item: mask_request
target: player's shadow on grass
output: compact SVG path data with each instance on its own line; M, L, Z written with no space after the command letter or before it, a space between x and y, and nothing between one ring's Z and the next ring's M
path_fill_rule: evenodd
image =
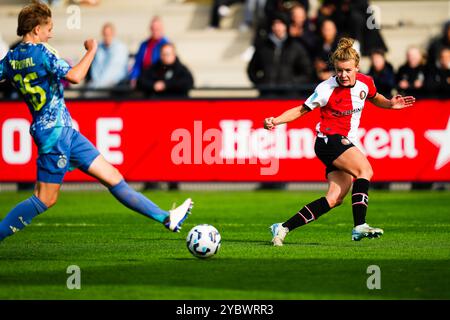
M259 245L273 247L273 245L270 239L268 240L229 240L228 238L227 243L253 243ZM320 243L288 243L290 247L291 246L319 246L322 244Z
M179 242L180 240L179 238L175 238L171 237L170 238L158 237L152 237L154 238L148 237L122 237L124 238L119 238L128 241L145 241L149 242L160 241L174 241Z
M250 240L252 239L240 240L237 239L233 240L227 239L227 244L230 243L252 243L262 245L267 245L271 244L270 240Z
M285 258L278 254L272 259L219 258L220 256L204 261L195 258L177 259L160 259L145 263L127 262L98 266L80 264L83 293L95 292L97 286L148 286L152 288L159 287L167 288L174 287L199 288L217 290L234 290L251 293L256 291L263 292L267 299L271 299L286 295L294 299L301 299L304 294L324 296L398 299L447 299L450 295L450 271L448 267L450 260L428 260L424 261L359 259L319 259ZM4 290L1 286L12 287L40 286L52 285L60 287L64 290L68 276L64 270L52 271L38 270L25 273L12 270L4 271L0 267L0 291ZM380 266L382 290L369 290L366 285L371 273L366 270L372 265Z

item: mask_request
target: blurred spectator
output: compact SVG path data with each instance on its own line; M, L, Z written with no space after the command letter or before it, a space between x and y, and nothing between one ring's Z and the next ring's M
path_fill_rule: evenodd
M329 19L323 21L320 27L320 36L318 40L316 48L314 51L315 52L314 65L315 70L316 80L321 81L328 79L333 73L333 67L330 65L329 60L331 53L336 49L338 41L337 30L335 25L333 21Z
M231 11L230 6L235 3L242 2L244 1L242 0L214 0L211 8L210 25L211 28L219 28L220 26L220 21L221 17L225 17L229 15Z
M267 0L264 9L264 17L258 21L258 24L256 28L254 44L256 45L260 42L265 40L271 31L272 27L272 22L276 16L284 15L288 18L290 14L290 10L293 6L298 4L303 5L307 14L309 7L309 1L307 0L298 1L276 0Z
M314 50L316 45L317 38L314 31L313 25L307 17L307 13L304 7L300 4L296 4L291 8L290 13L290 18L289 35L300 43L307 50L310 57L312 59L314 54Z
M426 77L426 86L430 95L437 97L442 98L450 98L450 48L446 47L442 47L440 51L438 65L431 68L428 73Z
M1 33L0 34L0 60L3 59L6 55L9 49L9 47L7 43L3 40Z
M303 6L307 14L309 10L309 0L298 0L294 1L290 0L267 0L266 3L265 10L265 14L268 19L269 23L271 21L277 16L281 13L285 14L289 14L289 13L293 6L299 5Z
M320 27L324 20L331 19L335 24L340 36L348 36L354 38L360 44L361 54L364 56L368 56L373 50L380 49L386 52L388 51L384 41L379 30L379 27L373 19L372 14L368 9L370 3L366 0L324 0L318 12L317 23ZM371 24L367 23L370 21L372 22Z
M365 23L364 16L353 6L351 0L324 0L319 10L317 20L318 25L321 26L325 20L332 20L335 24L339 34L352 38L360 42L362 38L362 31L365 27Z
M259 21L264 18L264 9L266 4L266 0L245 0L244 15L244 20L239 27L240 31L246 31L250 29L254 26L255 22Z
M360 50L362 56L368 56L372 51L377 49L382 50L385 52L388 52L388 48L381 34L380 29L380 25L373 26L369 28L366 24L363 26L362 39L357 40L360 42L361 49ZM368 3L363 7L364 17L364 22L367 23L367 22L374 18L370 15L373 13L368 13Z
M337 7L337 1L324 0L318 10L317 15L316 22L317 26L321 26L325 20L333 20L334 16L336 15Z
M189 90L193 88L194 81L191 73L186 66L183 65L177 57L175 48L173 44L168 43L161 46L161 60L153 65L148 69L142 72L138 81L138 88L149 96L156 96L160 97L164 96L177 97L187 97Z
M114 25L111 23L106 23L102 29L102 33L103 41L100 43L90 70L90 80L88 84L89 88L101 88L112 87L118 84L126 78L128 69L128 50L125 44L124 44L116 38L116 33Z
M17 92L10 81L0 81L0 92L2 97L6 99L18 99L19 97ZM7 43L3 41L2 37L0 37L0 47L1 53L0 60L3 59L6 54L7 54L8 50L12 50L22 41L20 40L19 40L15 42L9 47Z
M443 47L444 48L450 48L450 20L445 23L443 27L442 34L432 40L428 48L427 57L428 55L427 68L433 68L439 64L439 55Z
M276 15L272 22L272 31L265 40L260 42L255 48L255 51L247 69L248 76L253 83L259 87L261 95L279 95L294 94L297 90L286 91L286 88L301 84L309 84L312 79L312 70L310 61L306 50L297 42L288 36L288 21L284 15Z
M135 62L130 75L130 85L132 88L136 88L137 81L142 71L148 69L152 64L157 63L160 59L160 55L161 47L170 41L164 36L164 29L162 21L160 17L154 16L150 24L150 30L151 34L150 38L141 43L141 44L135 58Z
M424 87L425 75L425 68L423 56L419 48L416 47L412 47L407 50L406 63L400 67L397 73L396 79L397 83L397 90L399 94L406 95L412 95L416 97L424 96L425 91Z
M370 57L371 61L371 65L370 69L368 73L373 79L378 92L389 98L392 94L392 90L395 86L395 75L393 66L385 60L385 53L381 50L374 50Z

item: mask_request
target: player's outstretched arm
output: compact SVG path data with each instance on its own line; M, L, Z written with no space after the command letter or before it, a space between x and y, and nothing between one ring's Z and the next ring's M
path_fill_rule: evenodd
M284 112L284 113L277 117L273 117L265 118L264 123L264 128L270 130L274 129L276 125L287 123L293 121L297 119L306 113L310 111L311 110L307 108L303 105L302 105L290 109Z
M97 48L97 41L93 39L89 39L84 42L85 49L88 50L78 64L73 67L67 74L65 78L70 82L75 84L79 84L86 76L92 62L95 56Z
M390 99L385 98L382 94L377 93L374 98L370 99L372 103L379 107L383 108L392 109L402 109L407 107L411 107L414 103L416 99L412 96L406 96L404 97L400 95L397 95Z

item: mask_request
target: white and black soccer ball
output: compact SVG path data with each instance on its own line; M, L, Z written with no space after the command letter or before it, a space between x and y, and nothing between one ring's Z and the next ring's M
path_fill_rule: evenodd
M206 224L202 224L194 227L190 230L186 239L187 243L187 247L190 252L196 257L201 258L207 258L215 255L219 251L221 244L221 236L217 229L210 225Z

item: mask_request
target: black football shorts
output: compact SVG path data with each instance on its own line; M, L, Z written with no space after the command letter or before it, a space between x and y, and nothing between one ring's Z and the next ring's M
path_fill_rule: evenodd
M317 136L315 144L315 152L317 156L326 167L326 176L331 172L339 169L332 164L340 155L348 149L355 145L346 137L338 134L333 135L329 135L325 137L321 137Z

